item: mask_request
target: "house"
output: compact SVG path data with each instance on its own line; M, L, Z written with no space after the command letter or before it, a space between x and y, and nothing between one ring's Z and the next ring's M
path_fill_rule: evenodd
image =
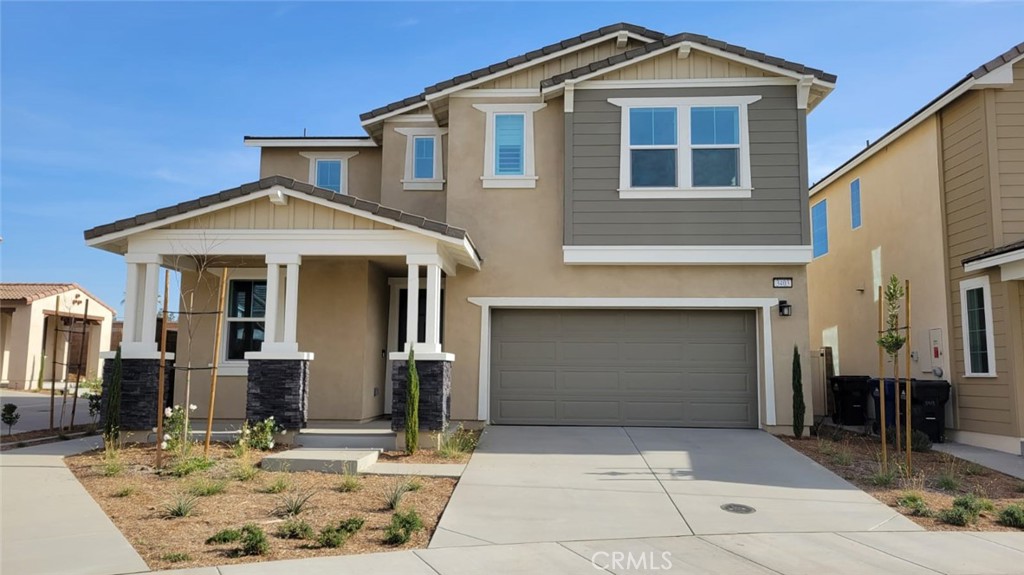
M835 374L877 374L877 290L892 274L911 280L912 378L951 381L954 391L946 419L954 440L1020 454L1024 426L1024 194L1024 42L978 68L810 188L815 261L809 264L811 347L830 348ZM820 379L815 387L816 413L823 414L825 393ZM891 363L885 373L891 378Z
M0 360L0 386L21 390L36 389L41 377L46 387L55 382L58 386L73 380L79 373L82 380L98 378L102 370L101 350L109 349L111 327L115 311L75 283L0 283L0 339L3 345Z
M87 244L123 256L127 269L123 380L132 405L151 405L158 362L153 333L158 268L178 269L194 311L216 311L223 274L227 273L227 312L218 354L221 365L214 416L226 421L273 416L290 428L330 421L362 422L390 414L395 429L403 425L407 360L413 349L421 383L421 425L432 430L448 424L627 425L792 429L791 370L794 346L808 362L806 264L812 259L807 201L806 116L834 88L835 75L695 34L667 35L630 24L616 23L426 87L421 93L360 115L367 137L247 137L244 144L261 149L260 180L87 230ZM175 365L193 368L191 400L205 411L215 338L213 315L182 315ZM124 425L148 430L153 422L149 413L125 413Z

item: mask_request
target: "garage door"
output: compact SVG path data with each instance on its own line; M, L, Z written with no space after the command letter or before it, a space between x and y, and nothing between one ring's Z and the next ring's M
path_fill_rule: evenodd
M753 311L557 309L525 310L499 310L492 311L491 383L491 420L497 424L674 426L697 427L756 427L758 419L756 318Z

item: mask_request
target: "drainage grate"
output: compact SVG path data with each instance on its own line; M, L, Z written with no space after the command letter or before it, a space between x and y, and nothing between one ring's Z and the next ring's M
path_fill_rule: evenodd
M742 514L746 514L755 513L756 509L750 506L745 505L736 503L728 503L721 506L720 508L725 511L732 513Z

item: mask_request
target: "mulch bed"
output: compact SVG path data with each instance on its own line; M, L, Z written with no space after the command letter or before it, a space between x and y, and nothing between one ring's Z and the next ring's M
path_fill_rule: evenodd
M426 528L414 534L409 542L398 547L383 544L384 531L394 511L385 509L384 491L406 478L363 476L358 478L361 487L358 491L344 493L337 490L342 481L341 475L315 472L260 472L250 481L238 481L233 472L246 463L234 457L228 446L219 444L211 447L211 457L216 462L213 468L181 478L158 474L154 468L154 450L152 446L130 445L121 450L119 458L125 469L114 477L103 475L104 452L96 451L66 458L66 464L152 569L181 568L276 560L368 553L426 547L456 484L454 479L418 477L412 480L421 486L403 497L399 508L416 510ZM338 548L321 548L313 541L280 539L274 536L275 528L285 520L273 515L284 495L313 492L306 509L297 518L307 521L315 531L350 517L362 517L366 525ZM207 545L204 540L223 529L237 529L247 523L255 523L267 532L271 553L261 556L233 556L237 544ZM199 498L194 516L165 519L164 507L179 494L184 493L200 479L228 481L224 493ZM290 487L282 494L264 493L264 489L280 478L286 479ZM246 457L250 463L258 463L264 454L251 451ZM188 560L169 561L167 556L173 553L185 553ZM130 486L135 491L125 498L114 494ZM201 454L201 445L193 453Z
M815 437L798 440L790 437L781 438L789 445L928 530L941 531L1015 531L996 522L998 511L1010 504L1024 504L1024 481L938 451L912 453L912 475L901 474L891 486L878 486L871 479L881 466L880 438L860 436L848 433L838 433L835 440ZM946 524L933 517L913 516L896 502L909 491L918 492L933 513L950 507L957 496L971 493L991 500L995 504L996 512L983 512L976 523L963 527ZM943 475L954 478L959 485L954 489L947 485L945 489L938 484ZM889 449L890 466L904 462L902 453L898 457Z

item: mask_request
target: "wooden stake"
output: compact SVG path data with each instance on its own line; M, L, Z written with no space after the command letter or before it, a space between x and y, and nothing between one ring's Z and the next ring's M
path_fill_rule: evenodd
M57 366L57 340L59 333L61 319L60 314L61 296L57 295L56 302L54 319L53 342L53 355L52 360L50 406L49 428L52 432L54 428L55 396L56 372Z
M895 437L894 448L895 455L898 459L902 446L901 435L900 394L900 390L899 375L900 371L899 360L899 351L893 356L895 385L894 394L894 426Z
M211 378L210 394L204 450L204 457L208 457L211 440L215 401L218 371L219 355L218 351L220 350L226 291L228 280L228 268L222 268L221 281L219 292L218 307L218 311L216 317L216 321Z
M887 471L888 464L887 453L887 435L885 397L884 359L885 351L881 345L879 345L878 357L879 361L879 413L877 414L880 424L882 459L882 467L883 473ZM880 338L883 332L883 309L884 303L882 286L878 286L878 333Z
M905 431L906 441L905 456L907 472L910 475L912 463L912 407L911 354L912 346L910 281L908 278L905 283L906 348L906 370L907 384L905 402Z
M86 299L82 319L83 325L78 356L78 369L76 372L75 386L72 404L72 409L69 429L73 429L74 425L80 381L84 361L83 356L84 349L88 341L88 313L90 300Z
M169 270L165 268L162 321L160 343L160 355L158 379L157 432L156 443L158 447L156 457L156 468L161 470L163 450L161 446L163 441L163 422L165 398L166 347L167 343L168 319L168 300Z

